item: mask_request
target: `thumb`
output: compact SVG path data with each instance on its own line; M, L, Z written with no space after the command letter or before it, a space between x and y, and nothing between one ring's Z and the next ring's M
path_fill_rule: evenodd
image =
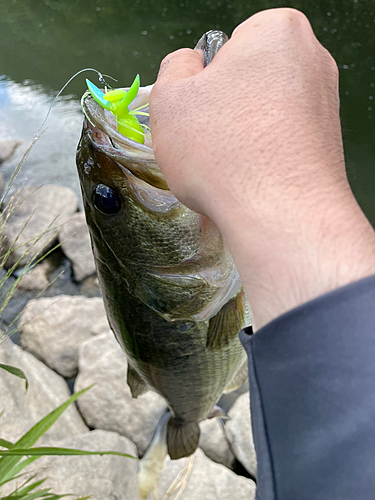
M161 63L157 79L158 84L162 80L177 81L191 77L199 73L204 69L203 54L202 50L195 50L184 48L185 49L180 49L166 56Z

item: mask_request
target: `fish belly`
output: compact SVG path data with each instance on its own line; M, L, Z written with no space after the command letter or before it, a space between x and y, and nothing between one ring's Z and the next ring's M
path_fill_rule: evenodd
M242 365L246 356L237 336L221 349L211 349L207 347L207 339L208 321L200 322L185 320L167 321L127 291L121 279L103 265L99 265L99 277L110 325L117 339L127 355L130 365L147 385L165 398L175 419L182 424L201 420L206 418L230 381Z

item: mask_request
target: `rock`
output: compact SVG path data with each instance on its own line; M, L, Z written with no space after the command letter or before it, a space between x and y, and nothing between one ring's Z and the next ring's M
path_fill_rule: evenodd
M86 278L81 284L81 293L86 296L88 297L101 296L101 292L98 279L97 276L93 276Z
M80 281L95 273L96 269L95 268L94 258L92 253L90 237L84 214L82 213L76 213L63 225L61 227L59 231L59 239L63 251L72 263L74 274L77 281Z
M0 173L0 195L1 197L3 193L5 188L5 182L4 177L2 173Z
M102 333L109 330L102 298L88 298L81 296L60 295L55 297L30 300L27 304L20 320L21 343L22 347L43 361L51 368L67 378L73 377L77 373L78 363L78 350L81 343L92 336Z
M12 212L4 228L1 245L3 254L9 251L15 245L6 262L5 267L9 268L18 262L18 266L26 265L31 260L53 246L57 236L58 228L66 219L70 215L76 211L78 200L74 192L70 188L51 185L46 185L39 188L29 187L20 189L7 205L7 211Z
M21 472L32 472L39 471L34 481L39 479L48 478L40 488L51 488L51 492L58 494L70 493L78 496L91 495L90 500L135 500L139 498L136 472L137 468L137 461L131 458L107 455L99 456L47 456L39 459ZM124 437L117 434L99 430L95 430L78 436L63 440L57 444L62 447L81 449L89 451L116 451L136 456L136 446Z
M257 467L256 456L253 439L251 426L249 393L246 393L238 397L238 398L227 415L231 418L226 423L225 430L232 447L235 456L238 460L253 477L256 477Z
M150 391L133 400L127 381L127 364L126 357L112 334L107 333L93 338L82 344L79 353L79 371L75 385L75 392L94 383L94 387L79 398L78 405L83 418L90 427L114 431L131 439L137 446L139 455L143 455L150 442L159 419L165 410L165 403L162 397Z
M4 411L1 417L0 437L15 442L43 417L70 397L70 392L64 379L54 372L33 356L23 350L8 339L0 344L0 363L17 367L24 372L29 382L29 388L25 393L25 381L5 371L0 368L0 411ZM76 406L72 404L38 442L40 445L81 434L88 430L77 410Z
M10 159L14 153L16 149L20 144L20 142L15 140L1 140L0 143L0 164Z
M41 263L36 266L27 273L20 279L18 283L17 288L28 291L32 291L33 290L37 291L41 291L48 287L50 283L48 279L47 275L50 270L50 262L46 261L42 261Z
M230 446L224 430L220 421L217 417L216 418L208 419L200 423L201 434L199 444L199 446L209 458L215 462L222 464L229 468L232 468L235 458L230 448Z
M4 268L0 268L0 279L3 283L1 288L0 299L0 306L3 308L4 302L8 300L8 295L13 293L13 292L17 291L16 286L16 281L15 277L11 275L7 277L7 272ZM4 310L1 316L2 327L4 330L4 320ZM9 301L7 306L9 306ZM6 307L5 311L8 309Z
M183 483L177 495L181 494L178 500L234 500L253 500L255 496L255 483L251 480L237 475L222 465L217 464L208 459L199 448L193 456L173 461L167 458L163 470L160 474L157 487L158 494L158 498L162 499L179 474L181 473L180 479ZM152 493L147 496L147 500L152 500Z
M57 255L62 257L56 268L49 274L49 278L51 285L46 291L43 296L47 296L50 297L58 295L84 295L81 291L81 287L76 283L72 279L72 269L70 261L66 257L61 250L61 248L59 248L53 252L52 256L56 253Z
M20 337L17 327L18 322L21 314L28 301L34 298L35 292L26 291L22 290L16 288L12 294L11 298L7 304L5 309L1 315L1 323L4 330L10 329L10 331L16 329L15 335L11 337L14 341L14 337ZM3 288L1 293L6 292ZM2 297L2 299L6 300L6 297ZM19 344L19 340L14 342Z

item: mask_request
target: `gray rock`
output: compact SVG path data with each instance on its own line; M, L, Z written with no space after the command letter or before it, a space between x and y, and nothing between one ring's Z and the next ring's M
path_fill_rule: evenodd
M0 164L10 159L14 153L16 149L20 144L20 142L15 140L1 140L0 143Z
M246 393L238 397L228 414L232 418L226 422L225 429L233 450L234 454L239 461L251 475L251 476L256 477L257 467L256 455L254 445L251 426L249 393Z
M0 368L0 411L4 411L1 417L0 433L2 438L15 442L43 417L70 397L70 392L65 380L31 355L23 350L8 339L0 344L0 363L17 367L24 372L29 382L29 388L25 393L25 381L5 371ZM88 430L75 406L71 405L39 441L38 444L56 441L83 433Z
M84 295L81 290L80 286L72 280L72 270L70 261L65 257L60 248L52 253L61 254L62 259L58 266L49 274L49 279L52 285L45 291L44 296L50 297L58 295Z
M209 458L215 462L222 464L229 468L232 468L235 458L232 452L225 432L219 419L215 418L207 419L200 423L201 434L200 437L199 446Z
M21 346L43 361L50 367L67 378L75 376L78 368L78 350L80 345L84 340L109 330L102 298L88 298L80 296L61 295L56 297L35 299L28 302L20 319Z
M41 291L45 289L50 283L48 279L47 275L50 270L50 264L48 260L43 261L32 269L19 280L17 287L23 290L30 291L34 290L37 291Z
M3 193L5 188L5 182L4 177L2 173L0 173L0 197Z
M91 247L91 243L89 233L84 214L82 213L76 213L63 225L61 227L59 231L59 239L63 251L72 263L74 274L77 281L80 281L95 273L95 265Z
M3 280L3 284L1 288L0 301L0 306L3 307L5 301L8 301L8 305L3 312L1 316L1 321L2 327L4 330L4 323L8 323L7 320L5 312L9 306L9 295L17 291L16 287L16 278L11 275L6 278L7 272L3 267L0 271L0 280Z
M133 400L127 381L127 364L126 357L113 335L108 333L95 337L82 344L79 353L79 371L75 386L75 392L94 383L94 387L80 397L78 403L79 409L87 424L91 427L114 431L131 439L137 446L139 455L143 455L150 442L159 419L165 410L165 403L162 397L150 391Z
M71 188L51 185L46 185L39 188L29 187L21 188L9 202L6 209L10 215L4 228L2 243L2 253L6 253L15 245L6 262L5 267L10 268L20 259L19 266L25 265L33 258L51 248L56 239L59 226L66 221L67 217L76 211L78 202L77 197Z
M185 458L173 461L168 457L163 470L160 474L157 487L158 496L161 500L178 476L176 494L180 495L178 500L253 500L255 496L255 483L251 480L237 475L222 465L215 463L208 459L199 448L192 457ZM146 498L150 500L153 498L152 493Z
M96 275L86 278L81 284L81 293L86 296L88 297L101 296L101 292L98 279Z
M99 456L51 456L43 457L23 470L30 473L37 470L38 474L35 480L48 478L40 488L52 488L51 492L58 494L70 493L81 496L91 495L90 500L135 500L139 498L136 473L137 469L137 461L131 458L107 455ZM136 449L133 443L118 434L99 430L95 430L76 437L64 440L57 444L62 447L81 449L89 451L115 451L136 456Z

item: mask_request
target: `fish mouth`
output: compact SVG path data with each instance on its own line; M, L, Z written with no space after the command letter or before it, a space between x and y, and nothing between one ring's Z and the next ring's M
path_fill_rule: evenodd
M169 190L167 183L156 162L152 147L152 143L149 118L149 99L153 85L139 87L137 94L128 107L129 112L134 112L137 116L138 124L143 130L144 144L137 142L119 133L114 116L111 112L98 104L89 91L84 94L81 100L81 105L85 118L83 133L89 138L96 149L113 159L121 165L129 170L138 178L157 188ZM204 58L204 66L210 64L215 55L228 40L228 36L220 30L210 30L200 38L195 48L202 50ZM122 90L129 91L129 87ZM140 109L142 109L142 113L137 113ZM140 129L136 132L140 135Z
M154 187L167 190L169 189L164 177L157 165L152 147L151 135L149 131L149 116L139 116L139 122L145 127L145 143L141 144L132 140L117 131L115 118L111 112L101 107L93 98L88 90L83 96L81 100L81 105L85 118L83 127L83 131L89 138L95 148L121 165L129 170L137 177L143 180ZM142 106L145 113L148 113L148 106L150 93L152 89L152 85L144 87L140 87L136 97L129 107L130 112ZM127 91L128 87L123 89Z

